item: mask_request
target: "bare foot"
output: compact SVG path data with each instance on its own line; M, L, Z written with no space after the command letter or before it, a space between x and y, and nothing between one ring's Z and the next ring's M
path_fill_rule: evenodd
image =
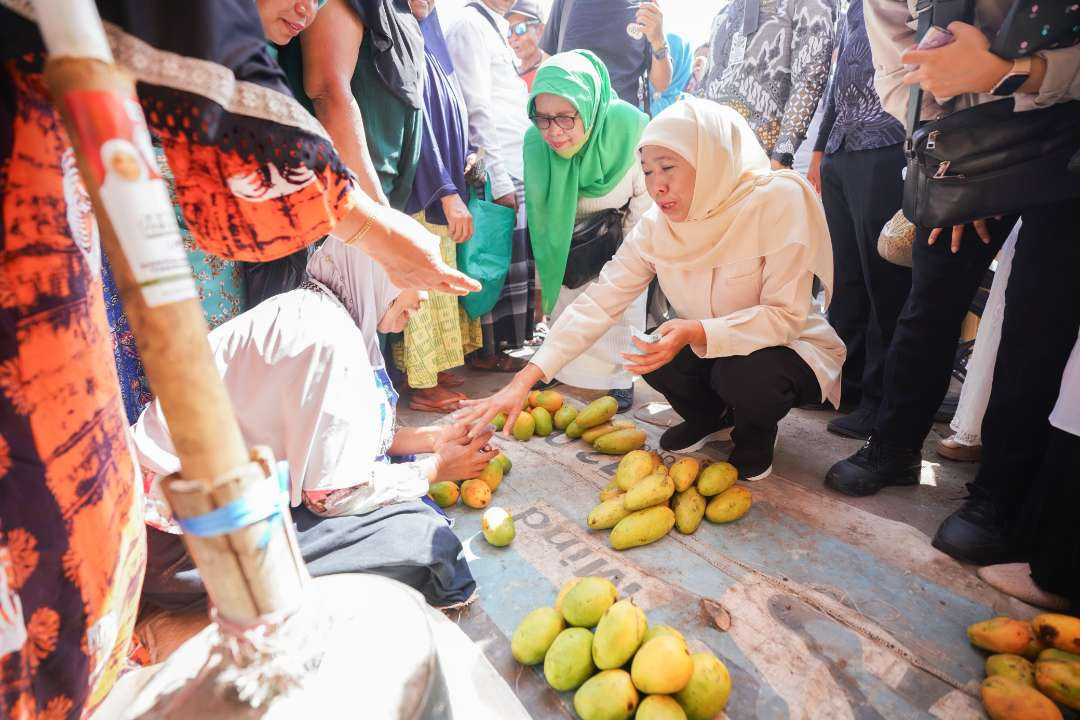
M1031 569L1029 563L1009 563L982 567L977 570L978 576L989 585L1010 596L1035 606L1052 610L1068 610L1069 602L1063 597L1047 591L1037 585L1031 577Z
M464 394L452 391L442 387L438 386L432 388L413 390L411 394L410 404L435 408L441 408L456 409L461 400L467 399Z
M445 388L459 387L465 383L465 379L459 375L451 372L438 372L438 385Z

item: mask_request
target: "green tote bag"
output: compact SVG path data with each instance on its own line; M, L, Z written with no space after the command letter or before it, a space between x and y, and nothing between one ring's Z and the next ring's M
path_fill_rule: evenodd
M482 284L482 289L459 298L470 318L476 319L490 312L495 305L504 286L512 256L512 239L517 213L512 209L478 197L474 188L470 186L467 206L473 218L474 234L469 240L457 246L457 262L459 270ZM485 196L491 197L490 178L485 186Z

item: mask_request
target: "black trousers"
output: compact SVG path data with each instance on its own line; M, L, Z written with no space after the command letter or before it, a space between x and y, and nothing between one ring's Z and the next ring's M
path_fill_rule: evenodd
M717 427L729 407L734 411L735 423L732 438L738 448L771 452L779 422L794 406L820 401L821 391L817 378L804 360L791 348L781 346L764 348L748 355L708 359L699 358L689 347L684 348L669 364L643 376L644 381L662 394L685 421L707 427Z
M877 253L877 241L882 228L900 207L903 189L902 171L906 161L900 144L870 150L842 151L824 156L821 165L822 199L832 241L834 264L833 295L828 311L828 320L848 348L842 375L842 397L875 410L880 404L886 355L901 311L911 285L911 270L886 261Z

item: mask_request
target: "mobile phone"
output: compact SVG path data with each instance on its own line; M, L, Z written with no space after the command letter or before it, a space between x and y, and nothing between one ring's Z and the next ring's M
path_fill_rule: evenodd
M922 39L916 47L921 50L936 49L947 45L955 41L955 36L948 30L935 25L930 27Z
M658 342L661 338L661 336L657 334L648 334L636 329L632 328L631 331L632 336L645 343L652 344ZM639 347L631 342L631 347L630 352L633 354L644 354L644 352L638 348Z

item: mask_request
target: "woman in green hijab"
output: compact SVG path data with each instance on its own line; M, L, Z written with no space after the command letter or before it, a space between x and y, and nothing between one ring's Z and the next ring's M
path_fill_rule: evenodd
M555 55L539 66L529 101L529 114L534 126L527 131L524 148L526 200L531 240L542 288L544 311L556 319L585 288L571 289L563 285L575 222L593 214L614 209L624 209L623 230L626 235L651 203L634 149L649 118L631 105L617 98L612 89L608 72L602 61L590 51L578 50ZM633 401L632 377L624 368L622 353L631 351L631 330L645 327L645 294L626 310L623 317L588 350L558 373L556 380L572 386L608 391L618 400L620 412L627 410Z

